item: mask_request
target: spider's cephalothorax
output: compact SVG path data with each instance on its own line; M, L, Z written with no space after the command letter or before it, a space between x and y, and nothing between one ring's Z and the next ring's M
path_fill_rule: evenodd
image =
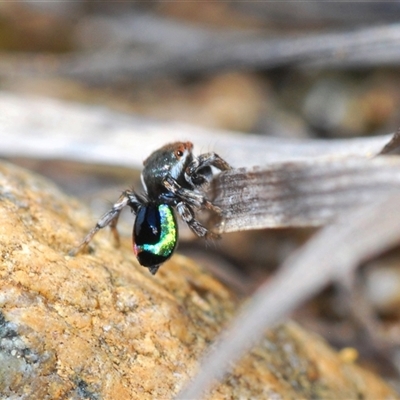
M116 227L121 210L128 205L136 215L133 231L134 251L140 264L148 268L152 274L156 273L160 265L171 257L176 247L178 238L178 227L174 213L174 209L188 225L194 233L201 237L212 235L195 217L195 211L204 208L220 213L219 209L206 199L201 189L210 182L213 176L212 166L220 170L227 170L232 167L215 153L208 153L195 157L192 152L193 146L191 142L176 142L164 146L150 155L144 162L144 168L142 174L142 182L146 192L143 197L130 190L123 192L119 199L113 206L97 223L78 247L69 253L75 255L88 244L99 230L109 225L117 242L120 242Z

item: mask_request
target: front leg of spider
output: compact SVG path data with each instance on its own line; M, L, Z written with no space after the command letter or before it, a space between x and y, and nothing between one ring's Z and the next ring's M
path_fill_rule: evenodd
M112 232L115 240L116 244L119 245L119 235L116 227L118 222L119 216L123 208L127 206L131 207L136 211L142 202L138 198L133 191L125 191L120 197L117 202L113 205L111 209L107 212L99 219L94 228L91 230L77 247L69 252L69 256L74 256L83 250L90 242L93 238L96 233L101 229L105 228L106 226L110 226Z
M164 180L163 183L166 189L176 197L186 203L196 208L206 208L220 214L221 210L218 207L214 205L203 195L192 190L184 188L174 179L169 175L167 175Z
M200 222L195 219L194 213L191 207L183 202L181 202L176 205L176 209L178 213L182 219L198 237L210 237L217 238L218 236L203 226Z
M193 159L191 163L188 166L185 171L185 177L186 181L190 183L193 187L200 186L210 183L213 177L211 166L213 166L221 171L229 170L233 168L216 153L212 152L203 154Z

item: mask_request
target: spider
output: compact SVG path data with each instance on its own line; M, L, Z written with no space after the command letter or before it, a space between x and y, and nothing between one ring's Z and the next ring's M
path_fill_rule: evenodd
M162 263L171 257L176 247L178 238L178 227L175 215L174 209L198 237L209 237L215 235L195 219L195 210L206 208L220 214L221 210L210 202L204 195L203 190L211 181L213 177L212 166L221 171L231 169L230 165L215 153L211 152L195 157L192 152L193 146L192 142L175 142L166 145L155 151L145 160L141 178L146 194L140 195L132 190L125 190L116 203L98 221L94 228L90 231L77 248L73 249L69 255L75 255L87 246L97 232L109 225L117 244L119 244L119 235L116 228L121 210L128 205L136 215L133 231L134 252L140 264L148 269L154 276Z

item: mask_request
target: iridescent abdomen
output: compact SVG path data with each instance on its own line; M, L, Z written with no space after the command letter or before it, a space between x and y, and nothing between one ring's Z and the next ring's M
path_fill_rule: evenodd
M140 207L137 213L133 230L134 250L140 264L146 267L156 267L167 260L172 254L176 246L178 234L177 224L172 207L165 204L150 204Z

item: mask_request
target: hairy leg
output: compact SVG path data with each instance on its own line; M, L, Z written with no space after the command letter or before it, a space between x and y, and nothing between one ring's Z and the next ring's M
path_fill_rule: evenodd
M139 199L133 191L128 190L123 192L119 199L112 207L112 208L101 217L96 224L90 231L78 246L70 251L69 254L70 256L74 256L84 249L90 242L98 231L109 225L113 234L115 241L118 246L119 242L119 235L116 227L118 222L119 216L123 208L129 205L135 210L141 204Z
M217 238L217 235L210 231L199 222L195 218L193 210L186 204L181 202L176 205L176 209L183 221L187 223L190 228L196 235L200 237Z
M231 166L217 154L213 152L209 152L201 155L193 160L186 169L185 174L185 179L189 182L194 186L198 186L197 182L201 182L201 184L207 183L211 180L212 176L211 174L204 175L199 171L203 168L213 166L222 171L231 169Z
M197 193L192 190L181 187L171 176L167 175L163 182L163 183L167 190L180 199L184 202L188 203L188 204L197 208L202 208L204 207L215 212L219 214L221 211L219 207L213 205L206 197L199 193Z

